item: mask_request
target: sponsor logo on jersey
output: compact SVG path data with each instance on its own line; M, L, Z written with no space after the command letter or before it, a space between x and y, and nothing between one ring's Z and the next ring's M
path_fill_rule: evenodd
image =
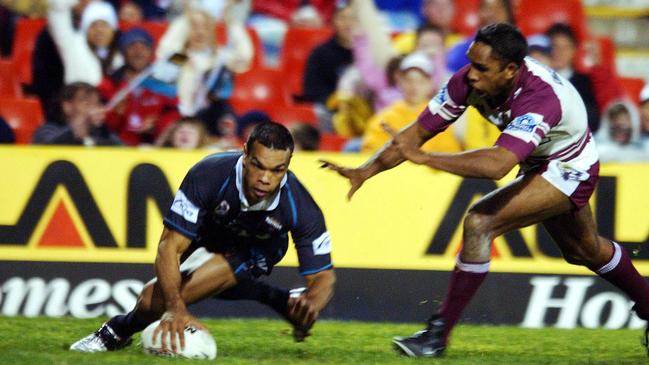
M576 169L566 163L558 163L557 166L560 172L562 179L565 181L573 180L574 181L583 181L587 180L590 176L587 172Z
M520 131L524 132L529 133L533 132L536 127L538 123L536 119L529 113L517 117L509 123L506 130L511 131Z
M215 215L220 216L225 216L230 209L230 207L227 201L223 199L215 209L214 211Z
M435 102L441 105L442 104L448 100L448 84L445 84L433 99Z
M265 222L269 225L276 230L281 230L283 226L281 224L278 220L269 216L268 215L265 219Z
M543 116L536 113L527 113L516 117L506 126L502 133L510 135L526 143L535 143L537 146L541 139L536 130L543 127Z
M176 195L172 204L171 210L176 213L183 217L187 221L193 223L197 223L199 208L192 203L185 195L182 190L179 190Z
M513 99L514 97L514 99L518 97L522 91L522 87L519 87L514 93Z
M327 231L317 238L312 242L314 253L316 255L323 255L331 253L331 241L329 233Z

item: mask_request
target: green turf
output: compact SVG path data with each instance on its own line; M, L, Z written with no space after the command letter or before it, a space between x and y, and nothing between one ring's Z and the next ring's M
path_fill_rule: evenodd
M649 361L639 342L641 330L570 330L548 329L537 330L512 327L474 326L464 325L458 327L454 334L452 346L448 349L445 358L439 360L402 358L394 353L389 342L392 336L408 334L420 328L416 325L407 324L322 321L317 324L311 337L304 343L294 343L290 337L288 325L278 320L242 320L204 320L219 344L217 361L226 364L406 364L437 362L443 364L645 364ZM70 343L92 331L101 323L101 319L43 318L22 318L0 317L0 363L9 365L34 364L80 365L85 364L169 364L206 363L210 361L158 358L143 354L136 337L134 344L124 350L112 353L86 354L76 353L66 350Z

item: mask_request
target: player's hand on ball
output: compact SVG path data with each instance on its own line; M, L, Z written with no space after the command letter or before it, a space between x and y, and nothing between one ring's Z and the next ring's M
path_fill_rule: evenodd
M395 130L386 123L381 121L382 128L392 137L392 145L396 147L404 158L414 163L419 164L424 164L426 161L426 153L422 151L415 145L406 141L406 136L402 134Z
M184 330L187 326L192 326L198 329L204 330L207 328L190 314L185 310L166 311L161 317L159 326L154 330L153 335L154 340L160 333L161 337L161 344L163 349L169 349L174 353L181 351L185 347ZM177 341L180 346L180 348L177 348ZM178 341L174 340L178 337Z
M301 326L306 328L310 328L318 318L319 312L316 307L312 302L308 300L305 294L295 297L289 297L288 304L288 313L291 318L297 323Z
M366 172L360 169L356 168L351 168L343 167L329 161L323 160L319 160L322 168L326 168L335 171L342 176L346 178L350 181L351 185L350 189L347 195L348 200L350 200L356 191L362 186L364 182L368 177Z

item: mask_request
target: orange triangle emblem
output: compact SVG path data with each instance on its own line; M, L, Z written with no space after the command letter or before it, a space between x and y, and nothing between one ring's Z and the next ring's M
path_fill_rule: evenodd
M85 247L82 238L74 224L70 215L63 202L64 201L60 201L46 228L37 245L40 247Z

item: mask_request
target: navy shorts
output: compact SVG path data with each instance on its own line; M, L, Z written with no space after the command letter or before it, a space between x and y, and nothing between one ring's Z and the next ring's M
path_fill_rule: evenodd
M210 259L217 254L222 254L228 262L238 282L246 280L255 279L263 275L270 275L273 268L284 256L285 250L279 249L275 252L268 252L255 248L240 249L223 252L212 252L204 247L198 247L189 254L179 267L184 276L190 274Z

